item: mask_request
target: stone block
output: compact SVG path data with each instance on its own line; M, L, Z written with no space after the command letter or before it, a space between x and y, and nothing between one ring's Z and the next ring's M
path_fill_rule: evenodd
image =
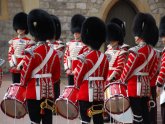
M86 9L87 7L86 3L76 3L76 8L82 9Z

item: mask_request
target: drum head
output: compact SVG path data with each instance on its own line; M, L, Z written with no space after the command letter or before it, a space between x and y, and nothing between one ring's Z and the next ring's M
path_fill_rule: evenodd
M73 119L77 118L78 114L78 107L72 103L72 102L65 99L57 99L56 101L56 105L57 113L63 117L67 119L73 120Z
M24 104L23 104L20 102L16 100L10 99L6 99L2 101L1 104L1 108L4 114L8 115L10 117L19 119L25 116L27 112L26 111Z
M112 97L106 101L105 105L105 109L109 112L115 114L119 114L123 113L130 107L129 100L126 98L122 96L114 96Z

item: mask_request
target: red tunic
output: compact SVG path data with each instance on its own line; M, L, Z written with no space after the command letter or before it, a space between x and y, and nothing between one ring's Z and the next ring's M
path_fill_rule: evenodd
M155 81L161 85L164 85L165 81L165 47L162 52L161 65L161 66L157 79L157 81Z
M37 46L36 44L36 48L34 48L33 52L31 55L29 54L26 55L24 59L25 63L24 61L22 72L21 70L21 84L25 86L27 86L27 91L26 98L29 99L36 99L38 100L42 98L54 98L54 83L58 81L60 77L60 61L57 53L54 49L53 52L53 53L50 58L44 66L35 74L34 73L34 69L40 65L43 61L48 53L48 52L50 48L47 44L40 44Z
M121 74L122 72L127 59L127 51L123 49L120 49L120 46L115 46L117 47L113 48L109 45L108 44L108 48L106 52L104 53L106 54L109 61L109 66L108 77L109 79L107 80L112 80L114 77L116 80L120 79Z
M91 50L91 51L84 53L85 54L83 59L80 60L75 70L75 74L74 78L75 86L80 88L78 95L78 100L89 101L88 88L88 78L84 80L84 77L90 69L94 66L102 52L98 51ZM97 81L97 80L93 82L94 88L94 93L93 97L95 101L103 101L104 99L104 93L105 81L107 77L108 69L108 61L106 55L104 55L103 61L102 59L100 66L89 76L92 77L103 77L103 80L101 81Z
M27 48L32 47L30 46L34 45L34 41L32 41L28 38L27 37L19 38L17 37L9 41L9 43L10 47L9 45L8 58L9 64L11 68L10 67L10 72L15 73L20 73L21 70L20 69L21 65L22 67L23 62L22 60L24 56L24 50Z
M149 76L150 74L150 81L151 79L150 83L151 88L152 87L156 86L156 80L159 73L161 61L160 57L161 59L161 52L160 51L155 49L156 53L156 57L155 55L151 64L150 63L150 68L151 70Z
M78 62L77 57L79 55L87 51L88 51L88 47L82 43L83 42L79 40L79 41L72 40L67 44L66 49L64 55L64 70L65 70L69 69L73 72L75 68L76 67Z
M150 46L148 44L147 46L145 42L141 42L139 45L134 47L129 50L130 53L129 54L128 59L125 66L122 74L121 75L121 82L124 82L128 84L128 95L133 97L144 96L149 96L150 94L150 83L151 75L149 75L152 71L152 69L150 67L156 55L156 51ZM142 88L141 89L141 93L139 95L137 88L139 89L138 87ZM141 87L136 84L140 84L137 82L141 82ZM137 68L142 67L141 69L137 69ZM152 59L149 59L149 55L150 57ZM143 68L142 66L143 64ZM144 64L145 63L147 64Z

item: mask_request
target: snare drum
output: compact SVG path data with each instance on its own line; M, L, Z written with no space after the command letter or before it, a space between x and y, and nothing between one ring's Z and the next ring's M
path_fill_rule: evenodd
M113 114L120 114L125 112L130 106L129 100L128 98L127 89L126 85L123 84L118 82L111 82L113 83L109 83L106 87L104 92L105 106L106 111L107 111Z
M74 87L75 86L66 86L64 90L62 95L60 95L60 96L56 101L56 105L57 113L63 117L68 119L72 120L76 118L77 118L78 114L79 110L78 112L78 107L77 96L79 89Z
M25 103L26 88L19 85L20 84L14 83L16 84L11 84L7 91L7 92L4 97L4 98L1 103L1 108L4 114L8 115L10 117L19 119L25 116L27 112L26 110Z

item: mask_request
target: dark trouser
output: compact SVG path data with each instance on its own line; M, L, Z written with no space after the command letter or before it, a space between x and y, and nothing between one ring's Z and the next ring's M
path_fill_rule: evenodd
M59 99L60 93L60 80L58 81L54 84L54 93L55 97L54 99L55 101L58 97Z
M152 107L153 104L151 104L151 107L149 104L150 109L150 113L149 111L150 115L150 123L153 124L157 124L157 108L156 95L156 86L152 87L151 86L151 91L152 99L155 103L155 107ZM149 103L150 103L150 102L149 101Z
M74 75L68 75L68 85L74 85Z
M87 110L93 105L104 104L103 102L93 102L93 103L85 101L79 101L80 113L80 115L82 120L82 124L89 124L91 119L87 114ZM93 115L93 123L96 124L103 124L104 122L103 121L103 117L102 113L98 114ZM99 110L103 108L97 107L94 109L99 109Z
M162 124L165 124L165 103L161 105L161 114L162 120Z
M129 97L130 101L130 103L133 113L134 117L133 124L150 124L149 116L148 103L148 99L150 98L146 97Z
M28 111L31 122L31 124L36 124L34 123L40 124L40 123L42 119L42 124L52 124L52 111L47 109L44 109L44 113L42 116L40 113L40 109L41 111L40 105L43 100L32 100L28 99L27 101Z
M12 79L13 83L20 83L20 79L21 75L20 73L12 73Z

